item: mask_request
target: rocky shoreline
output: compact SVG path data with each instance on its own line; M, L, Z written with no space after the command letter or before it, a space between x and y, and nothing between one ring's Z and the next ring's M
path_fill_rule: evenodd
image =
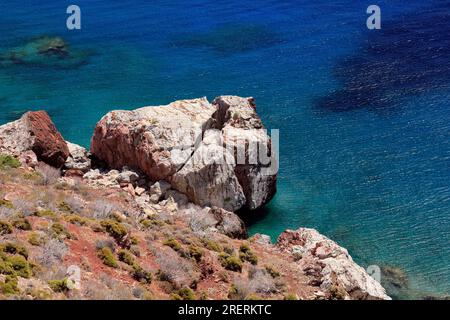
M167 216L176 221L167 231L176 234L181 230L196 243L205 243L206 239L217 237L239 249L239 270L252 276L259 272L250 252L257 252L260 260L279 261L282 275L274 271L272 280L279 277L283 278L285 289L242 289L234 282L227 290L229 296L223 294L226 281L209 281L207 275L198 278L194 284L174 286L181 291L185 286L196 293L203 282L213 294L209 294L214 298L249 298L257 293L260 298L279 299L289 291L291 297L302 299L389 299L383 287L354 262L346 250L315 230L302 228L284 232L274 244L265 235L256 235L249 239L244 223L235 212L241 209L252 211L270 202L276 191L276 171L271 171L277 160L272 149L272 142L257 114L254 99L223 95L210 103L206 98L177 101L166 106L146 107L131 111L113 111L104 116L95 127L90 150L64 140L45 111L28 112L17 121L0 126L0 155L13 157L20 161L21 169L30 174L37 172L42 175L42 162L59 173L53 182L66 189L79 190L84 185L92 194L106 192L112 197L122 195L121 207L131 208L126 212L115 212L113 219L130 224L125 239L116 240L119 247L126 248L131 230L149 241L141 222L162 219L161 225L167 224ZM234 261L235 252L234 248L218 253L204 247L210 266L210 277L216 277L225 270L233 276L238 270L230 270L224 261ZM2 183L0 199L11 206L21 198L21 194L12 190L14 183ZM148 253L148 268L161 271L162 267L155 253ZM151 289L158 298L168 298L162 292L161 285L151 285ZM202 258L192 268L203 270L206 258ZM252 160L259 159L257 154L268 160L264 163ZM168 238L183 242L182 235ZM8 241L1 233L0 245ZM267 265L261 272L267 275L269 269ZM76 230L83 239L83 231ZM4 281L0 270L0 283ZM105 218L111 219L111 212Z

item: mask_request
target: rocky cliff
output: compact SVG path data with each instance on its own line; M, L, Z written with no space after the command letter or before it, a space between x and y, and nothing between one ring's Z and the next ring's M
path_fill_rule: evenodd
M65 141L45 112L29 112L19 120L0 127L0 295L41 299L45 298L120 299L148 298L273 299L389 299L381 285L356 264L346 250L313 229L287 230L274 245L267 236L259 235L249 238L244 223L233 211L243 208L255 209L269 202L276 190L276 160L274 147L257 114L253 99L227 96L217 98L211 103L204 99L178 101L166 106L141 108L133 111L114 111L106 115L95 128L90 152L82 147ZM84 286L80 289L69 285L70 277L60 268L69 270L73 266L80 268Z

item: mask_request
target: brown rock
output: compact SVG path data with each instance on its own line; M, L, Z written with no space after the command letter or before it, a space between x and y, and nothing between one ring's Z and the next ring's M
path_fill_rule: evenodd
M32 146L32 150L36 155L38 159L54 167L62 167L65 163L70 153L67 145L61 134L59 133L46 111L38 111L36 112L29 112L24 115L27 122L30 135L34 136L34 142Z
M19 120L0 126L0 152L4 152L12 155L19 156L24 152L33 151L39 161L45 162L47 164L59 168L63 166L69 155L69 151L68 146L48 115L45 111L38 111L34 112L27 112Z

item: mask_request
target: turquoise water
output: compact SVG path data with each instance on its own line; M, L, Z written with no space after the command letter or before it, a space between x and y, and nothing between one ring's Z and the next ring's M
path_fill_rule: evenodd
M105 0L76 1L82 11L82 31L68 31L65 26L67 1L29 1L25 7L22 1L13 0L0 4L0 54L24 45L34 37L49 35L61 36L69 42L78 63L0 65L0 124L16 119L25 111L31 109L46 109L66 139L87 146L95 124L106 112L117 108L130 109L142 106L164 104L179 99L230 94L256 97L259 112L268 128L280 129L281 159L279 179L279 192L271 203L251 225L250 231L266 233L275 238L286 228L313 227L345 246L360 265L387 264L406 270L410 280L409 296L450 294L450 142L449 138L450 58L450 7L445 1L378 2L382 10L382 31L368 31L365 26L367 4L348 1L224 1L201 0L189 1L123 1L119 3Z

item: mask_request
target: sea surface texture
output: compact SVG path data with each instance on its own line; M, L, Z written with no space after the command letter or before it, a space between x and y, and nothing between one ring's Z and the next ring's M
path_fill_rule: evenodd
M270 234L274 240L285 228L314 227L347 248L356 261L365 267L374 265L395 267L406 273L409 281L401 287L388 285L389 293L398 298L449 295L450 289L450 1L375 1L382 11L382 30L368 30L366 24L368 3L364 1L243 0L184 0L144 1L76 0L82 11L82 30L70 32L66 27L66 8L73 2L52 0L9 1L0 2L0 58L13 51L28 53L27 43L40 36L60 36L70 44L71 59L11 63L0 60L0 124L14 120L27 110L46 109L66 139L88 147L95 123L109 110L164 104L180 99L230 94L255 97L260 115L268 129L280 129L280 153L279 191L270 205L251 221L250 231Z

